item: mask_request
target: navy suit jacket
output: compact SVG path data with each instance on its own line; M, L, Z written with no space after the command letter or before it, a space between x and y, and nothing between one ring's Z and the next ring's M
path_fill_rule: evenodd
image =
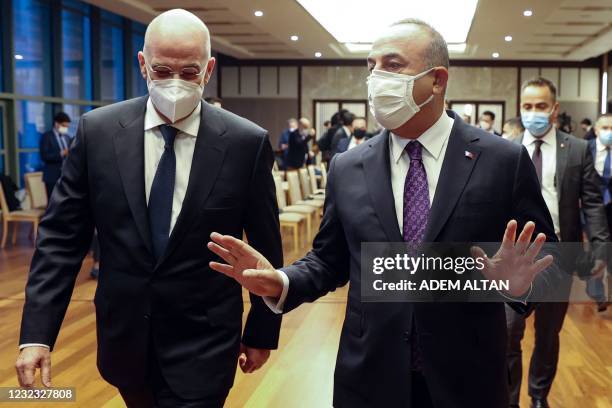
M311 302L340 286L349 283L348 299L335 370L334 407L411 407L411 331L414 323L422 349L423 371L436 407L508 408L508 375L506 361L506 321L503 303L361 303L361 242L402 242L402 236L397 222L390 175L389 131L385 132L342 154L335 156L330 166L323 220L310 252L291 266L284 268L290 282L284 309L286 313L305 302ZM517 219L520 229L529 220L535 222L537 231L545 233L550 241L556 241L551 218L541 194L538 180L531 160L523 147L468 125L449 111L454 121L426 231L425 242L500 242L509 219ZM534 284L534 296L544 293L554 282L558 269L555 265L538 277ZM466 150L474 154L471 159L465 156Z
M116 387L137 387L145 384L150 356L156 358L163 375L173 392L184 398L200 398L225 394L233 383L241 341L249 347L272 349L277 347L281 318L270 311L259 296L251 296L251 307L242 333L243 298L241 286L234 280L209 269L209 261L220 259L205 247L213 231L242 238L244 230L250 243L279 268L282 264L282 248L274 183L271 172L273 153L266 131L249 121L207 103L202 103L201 117L185 199L164 254L157 262L153 254L146 204L144 176L144 121L147 100L146 96L96 109L82 116L75 141L40 225L37 243L26 288L20 343L42 343L54 346L83 258L88 251L95 226L100 247L100 273L95 297L98 349L98 366L103 377Z
M43 181L48 184L50 183L55 184L60 177L62 166L64 159L61 155L62 150L58 143L57 139L53 130L50 130L42 134L39 145L41 159L44 163L43 172ZM70 139L64 135L59 135L65 142L68 147L70 146Z

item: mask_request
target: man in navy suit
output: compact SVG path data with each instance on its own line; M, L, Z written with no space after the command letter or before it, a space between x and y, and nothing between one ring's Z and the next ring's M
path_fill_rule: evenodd
M532 162L524 148L464 123L454 112L443 110L449 65L447 45L439 33L421 20L407 19L392 25L373 45L369 58L368 92L372 112L385 131L343 154L335 156L330 166L323 221L310 253L290 266L277 270L259 253L240 240L214 233L208 247L228 263L212 263L210 267L237 280L247 289L262 296L273 311L286 313L304 303L313 301L340 286L349 283L347 306L336 365L333 403L335 407L433 407L508 408L508 376L506 362L506 328L503 302L479 303L366 303L361 301L361 244L365 242L498 242L503 239L503 251L488 259L487 275L510 280L510 290L503 294L517 309L528 312L530 301L549 291L558 270L552 256L536 257L545 240L556 241L551 218L544 201Z
M44 133L41 137L39 146L41 158L44 164L43 171L43 180L46 186L49 198L54 187L61 174L62 165L65 159L68 155L70 143L70 139L68 135L68 129L71 121L69 116L63 112L58 112L54 117L54 124L52 129Z

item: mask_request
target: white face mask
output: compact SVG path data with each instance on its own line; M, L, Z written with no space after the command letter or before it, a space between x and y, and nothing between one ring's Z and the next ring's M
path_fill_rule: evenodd
M58 132L63 135L68 133L69 128L64 126L60 126L58 129Z
M421 107L428 103L433 99L433 95L419 105L416 104L413 94L414 81L420 78L431 72L434 68L430 69L414 76L394 73L378 70L373 70L367 80L368 88L368 99L371 112L379 123L385 128L391 130L397 129L412 118L415 114L419 112Z
M480 126L483 130L490 131L492 127L490 123L485 121L480 121Z
M151 80L149 75L147 83L150 98L156 109L173 123L189 115L196 107L202 98L204 87L202 84L198 84L180 79L175 79Z

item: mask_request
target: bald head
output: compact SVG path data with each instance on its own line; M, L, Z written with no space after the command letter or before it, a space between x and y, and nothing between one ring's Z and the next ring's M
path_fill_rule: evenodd
M209 31L205 24L195 15L183 9L172 9L161 14L154 18L148 26L146 31L143 51L146 57L151 57L156 53L174 50L194 57L196 53L201 58L201 62L205 62L210 56L210 36Z
M181 9L172 9L160 14L151 21L146 30L143 50L138 55L143 78L147 79L158 66L168 67L173 72L180 72L186 68L191 69L195 68L204 74L188 80L199 84L208 82L214 68L215 60L211 55L210 34L208 29L202 20L191 12ZM159 79L153 75L151 79Z

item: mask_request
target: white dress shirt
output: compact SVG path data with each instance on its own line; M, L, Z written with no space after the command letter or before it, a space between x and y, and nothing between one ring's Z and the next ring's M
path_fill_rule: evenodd
M450 135L454 122L447 114L443 113L437 122L416 139L422 144L422 160L426 171L429 190L430 208L433 201ZM410 164L410 160L405 150L406 145L413 141L390 133L389 149L391 168L391 182L400 234L403 230L403 209L404 185ZM289 287L289 280L287 276L282 270L277 270L283 281L282 294L278 299L265 297L263 299L267 306L275 313L282 313Z
M553 126L544 136L538 139L543 141L541 146L542 164L542 181L541 192L552 218L554 226L555 232L559 237L560 226L559 228L559 202L556 181L556 163L557 154L556 129ZM526 148L531 158L535 149L535 140L538 140L527 130L524 131L523 144Z
M176 159L176 174L171 219L170 232L172 231L182 207L187 188L196 140L200 124L201 102L188 117L171 125L179 130L175 139L174 148ZM167 123L157 112L149 98L145 115L144 138L145 193L148 206L150 192L159 162L164 151L165 142L158 126Z
M179 130L175 138L174 147L176 158L176 174L172 210L170 232L173 228L180 212L187 188L196 140L200 124L201 102L188 117L171 125ZM164 150L165 143L162 135L159 126L166 123L156 110L149 98L146 109L144 124L144 177L146 200L148 205L149 195L158 165ZM49 347L48 345L35 343L20 344L20 350L26 347L35 346Z
M603 176L605 160L607 151L606 152L606 147L599 139L599 137L596 137L596 150L594 160L594 165L597 172L600 176ZM611 173L612 175L612 170Z

